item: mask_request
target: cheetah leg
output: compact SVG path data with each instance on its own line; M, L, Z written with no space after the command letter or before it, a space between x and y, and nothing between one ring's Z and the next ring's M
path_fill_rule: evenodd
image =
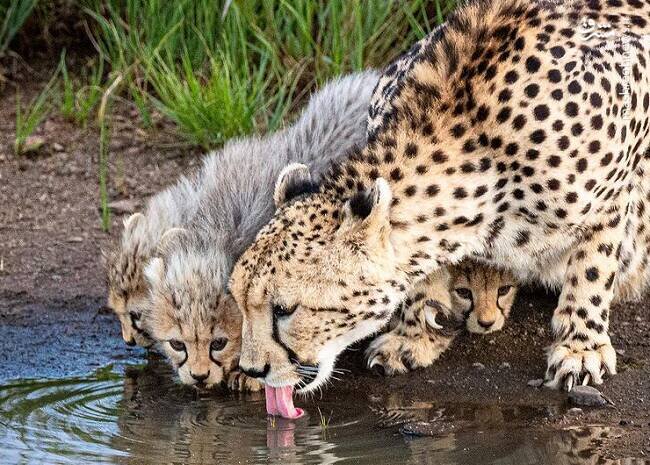
M450 317L449 306L449 295L447 285L440 285L440 281L434 282L438 275L422 282L417 285L403 304L392 326L391 330L375 339L369 346L366 352L367 366L371 368L375 367L382 368L385 375L393 375L407 372L411 370L429 366L447 349L457 333L456 328L463 322L457 322ZM447 316L453 328L445 329L440 324Z
M546 378L546 386L556 389L571 390L575 384L602 384L603 374L616 374L616 354L613 348L608 334L609 310L613 297L615 279L618 266L616 257L624 222L615 210L603 226L594 231L572 254L569 260L564 284L552 321L552 328L556 338L548 351Z

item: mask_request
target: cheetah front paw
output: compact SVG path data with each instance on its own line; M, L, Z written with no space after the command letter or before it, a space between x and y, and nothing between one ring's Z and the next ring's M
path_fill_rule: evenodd
M240 371L236 370L230 373L228 379L228 388L233 391L244 392L255 392L259 391L263 388L263 384L258 381L254 378L249 377Z
M549 350L545 386L555 389L564 389L569 391L576 385L581 384L586 385L590 384L599 385L603 383L603 375L607 374L612 375L616 374L616 353L609 341L589 349L571 342L560 342L551 346Z
M371 369L375 367L382 368L384 374L389 376L408 372L415 369L429 366L446 350L452 339L446 336L433 333L423 333L417 336L408 336L400 334L394 330L375 338L366 350L367 366Z

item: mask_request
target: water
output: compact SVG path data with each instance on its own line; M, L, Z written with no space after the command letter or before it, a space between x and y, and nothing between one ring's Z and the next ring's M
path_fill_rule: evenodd
M308 416L295 422L264 418L264 396L217 393L204 396L176 384L162 361L154 360L143 366L126 368L122 373L109 367L90 376L55 380L9 382L0 388L0 464L231 464L244 463L321 464L326 463L385 464L543 464L594 463L599 458L592 450L599 436L613 434L609 429L595 427L553 432L525 428L528 418L550 413L542 410L522 407L500 408L493 406L443 406L428 402L400 403L399 395L384 399L360 396L335 401L305 400L299 403L308 410ZM423 420L439 430L439 438L419 437L401 434L400 427Z
M379 465L386 464L531 465L611 463L595 452L602 436L615 436L621 432L596 426L558 431L548 427L529 427L531 423L543 426L543 419L563 414L563 407L541 407L481 405L444 405L395 392L382 398L367 388L329 389L322 399L296 401L308 414L295 422L280 419L272 421L265 417L263 395L216 393L205 396L175 383L168 367L159 357L147 357L143 351L124 347L114 317L84 307L79 310L35 308L12 319L0 321L0 465L118 464L139 465L182 464L322 464L342 463ZM417 430L422 421L436 437L418 437L400 433L405 429ZM612 463L641 465L644 461L615 461Z

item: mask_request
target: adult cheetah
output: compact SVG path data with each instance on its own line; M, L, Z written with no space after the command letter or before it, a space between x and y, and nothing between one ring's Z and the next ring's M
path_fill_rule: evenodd
M615 374L616 356L608 334L609 308L616 290L637 292L648 281L648 166L650 83L648 69L650 2L637 0L573 1L476 0L459 7L444 25L414 47L406 58L388 68L375 94L385 101L371 119L371 138L367 146L334 167L315 192L307 168L293 165L280 174L276 187L277 213L236 265L231 280L231 290L243 313L242 368L279 392L275 399L291 409L286 391L295 386L306 391L319 387L331 375L337 355L350 344L381 329L412 288L440 267L471 257L512 272L516 277L560 284L561 292L551 325L556 338L548 352L547 386L571 388L574 382L602 383L603 373ZM376 341L374 356L386 369L404 363L412 368L429 365L439 354L438 331L416 312L409 311L402 323Z

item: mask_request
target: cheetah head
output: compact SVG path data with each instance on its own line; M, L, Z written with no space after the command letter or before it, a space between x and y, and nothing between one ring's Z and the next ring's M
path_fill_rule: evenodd
M388 183L381 179L344 202L322 192L313 183L306 165L292 164L279 175L274 195L277 210L273 219L259 233L254 243L242 256L232 272L230 288L243 316L241 368L247 375L262 379L271 388L296 387L305 392L315 389L328 379L332 372L337 356L350 344L377 331L390 320L393 311L404 296L406 277L397 267L390 238L391 228L389 213L392 197Z
M237 365L241 343L241 315L232 297L223 287L226 280L222 275L229 265L219 262L224 258L216 253L210 255L207 244L198 246L185 230L176 228L166 232L161 241L158 256L152 258L145 271L146 277L150 285L150 301L145 310L143 319L149 334L177 372L182 383L196 387L208 389L220 385Z
M119 247L103 255L107 273L108 298L106 302L116 315L120 321L122 337L128 345L139 345L146 348L151 346L153 342L143 327L141 318L143 309L146 305L148 291L143 272L149 257L142 243L146 226L146 218L140 213L135 213L125 220L124 227Z
M473 262L464 262L450 268L451 281L450 283L452 308L465 318L467 328L470 332L483 334L501 330L509 314L517 292L517 286L513 276L509 272L489 267Z

